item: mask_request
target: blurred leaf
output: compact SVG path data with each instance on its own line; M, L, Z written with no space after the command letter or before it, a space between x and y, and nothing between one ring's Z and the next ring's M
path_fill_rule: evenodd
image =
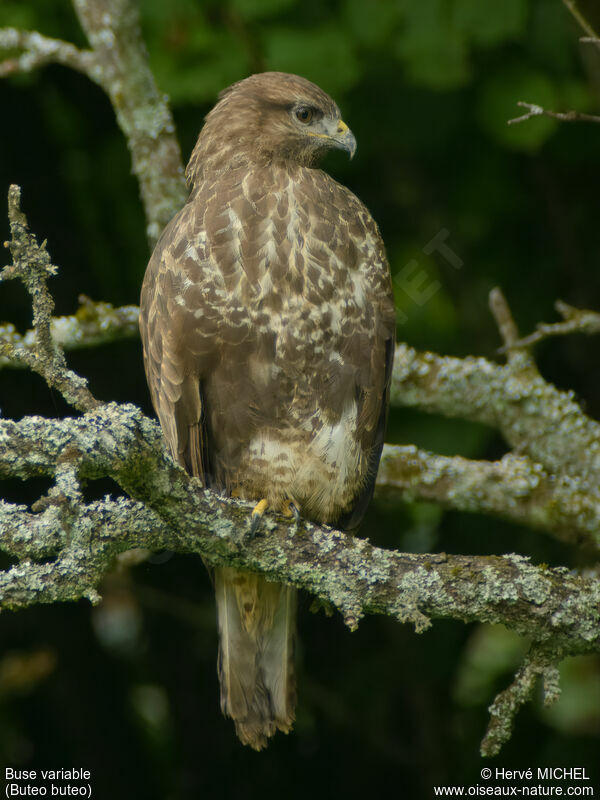
M0 696L15 694L25 694L34 690L39 682L43 680L55 670L57 663L56 654L51 650L43 648L32 652L10 651L0 660Z
M230 0L230 8L236 11L244 18L250 20L256 20L279 14L295 4L296 0Z
M138 0L143 21L150 21L154 24L162 28L174 20L187 20L189 24L196 22L203 17L203 11L200 4L195 0L171 0L167 3L157 0Z
M498 143L511 149L534 152L551 136L557 126L557 121L547 117L538 117L513 125L507 125L508 120L525 114L527 110L517 105L518 100L539 105L550 110L556 110L557 94L552 82L543 74L523 65L502 66L502 68L484 85L479 104L479 115L482 125Z
M415 340L426 330L431 349L439 346L455 333L457 325L456 311L449 296L443 286L443 277L433 256L425 256L421 248L414 247L396 254L390 259L398 323L398 338L416 344Z
M35 27L37 19L35 12L29 3L25 4L22 2L10 2L10 0L3 0L1 12L1 27L14 27L26 29L31 29Z
M226 31L211 32L196 29L194 36L186 44L186 48L176 52L159 49L152 63L160 87L167 92L173 104L215 101L219 92L232 83L245 77L249 70L245 51L230 33Z
M353 34L359 42L369 47L374 47L388 40L400 18L399 8L395 3L391 3L387 0L372 0L368 4L361 0L346 0L343 13L349 27Z
M452 25L458 32L474 42L482 45L491 46L496 45L507 39L512 39L522 34L526 23L528 6L526 0L505 0L501 3L484 3L479 0L454 0L452 18Z
M0 27L15 27L30 30L37 30L46 36L59 38L70 41L79 46L86 46L87 42L70 2L66 3L62 0L9 0L0 0Z
M557 703L541 710L544 720L560 731L573 735L600 733L600 661L599 657L582 656L565 660L560 666L560 675L561 695Z
M582 81L573 79L561 82L557 87L561 106L560 110L565 111L573 109L582 112L593 112L592 98L589 89Z
M431 503L415 502L408 505L407 510L410 521L403 529L401 546L404 551L414 553L425 553L434 551L438 543L440 523L444 513L442 507Z
M578 27L567 10L561 2L545 2L545 0L540 0L532 3L531 21L528 30L527 44L530 57L539 65L547 68L549 73L556 74L578 69L579 58L577 37L578 33Z
M164 728L168 722L170 714L168 698L163 686L146 684L142 685L133 686L131 690L131 702L136 712L145 725L152 729L159 731Z
M417 84L438 90L455 88L465 84L469 77L466 45L463 37L451 27L450 10L447 0L423 0L417 3L402 0L401 4L404 14L404 26L396 41L395 53L404 63L410 80Z
M266 60L268 69L294 73L319 82L327 92L334 95L351 87L357 82L360 74L359 64L348 40L339 28L327 25L316 29L306 29L278 28L270 30L266 43Z
M168 4L154 0L143 0L142 20L152 67L159 85L169 96L173 104L193 104L201 102L214 102L219 91L234 82L245 77L249 72L249 59L246 43L241 40L237 30L225 26L223 15L211 16L209 9L193 0L174 0Z
M477 627L468 641L461 658L457 673L454 694L456 702L466 707L480 704L491 700L499 678L516 669L528 648L528 644L522 637L500 625L481 626Z

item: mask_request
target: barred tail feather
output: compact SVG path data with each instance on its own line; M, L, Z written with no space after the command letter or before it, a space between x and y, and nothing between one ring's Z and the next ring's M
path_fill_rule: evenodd
M294 650L296 615L296 590L291 587L269 582L257 575L226 567L214 569L219 635L218 669L221 691L221 710L234 720L239 739L258 751L266 746L269 738L278 730L288 733L293 723L296 695L294 665Z

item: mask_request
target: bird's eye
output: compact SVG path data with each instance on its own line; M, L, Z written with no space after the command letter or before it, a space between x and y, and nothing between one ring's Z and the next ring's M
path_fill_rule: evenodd
M299 121L304 124L309 124L313 117L313 111L310 107L302 106L295 111L295 115L298 120Z

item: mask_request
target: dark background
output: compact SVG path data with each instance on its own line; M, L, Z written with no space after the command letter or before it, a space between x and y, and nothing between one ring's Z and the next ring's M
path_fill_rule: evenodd
M501 285L524 334L540 320L553 320L553 300L599 309L598 126L538 119L508 128L506 120L523 112L515 105L521 99L556 110L597 111L600 103L600 52L577 42L581 33L559 0L344 0L324 2L317 0L141 0L142 24L158 85L170 96L185 159L219 90L255 70L276 69L301 73L334 95L359 143L352 163L333 153L325 166L362 198L380 224L395 275L412 259L442 288L420 306L398 286L399 339L441 353L494 357L500 339L487 307L488 291ZM483 762L477 751L494 694L510 682L527 644L501 628L438 621L421 636L389 619L369 618L351 635L338 617L311 612L311 599L303 595L299 617L299 705L294 733L277 737L261 755L240 746L218 707L214 613L210 583L199 558L162 555L105 581L105 603L39 607L0 617L0 765L25 768L89 767L96 798L288 797L377 796L432 797L434 784L479 783L481 767L585 766L600 792L600 658L572 658L563 665L563 695L557 706L544 710L539 696L518 715L516 733L498 758ZM12 181L23 186L23 209L61 271L52 283L58 314L73 313L80 293L115 304L136 303L148 255L143 215L127 149L106 96L85 78L66 68L55 66L0 82L0 190L4 195ZM587 558L537 533L486 518L444 512L429 504L397 505L380 502L371 508L362 532L380 545L415 551L463 553L523 553L540 562L581 566ZM415 444L443 454L496 459L506 450L501 438L483 426L394 409L387 441ZM71 366L89 379L92 391L101 399L136 402L150 413L138 341L68 355ZM597 339L574 336L545 343L536 349L543 375L562 388L573 388L591 416L600 414ZM68 0L2 0L0 24L31 28L86 45ZM73 413L41 379L26 372L1 372L0 407L6 417ZM23 289L14 282L0 286L0 316L25 329L30 325L30 305ZM44 482L2 482L2 494L8 501L31 502L44 491ZM447 243L465 264L460 270L423 248L443 228L449 232ZM89 498L116 491L113 483L89 484ZM8 224L0 218L0 236L7 238Z

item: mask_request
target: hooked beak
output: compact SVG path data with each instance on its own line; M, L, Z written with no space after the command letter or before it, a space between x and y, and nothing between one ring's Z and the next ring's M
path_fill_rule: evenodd
M349 153L350 160L352 159L356 151L357 146L355 137L349 128L343 120L339 120L337 124L337 130L331 137L334 146Z

